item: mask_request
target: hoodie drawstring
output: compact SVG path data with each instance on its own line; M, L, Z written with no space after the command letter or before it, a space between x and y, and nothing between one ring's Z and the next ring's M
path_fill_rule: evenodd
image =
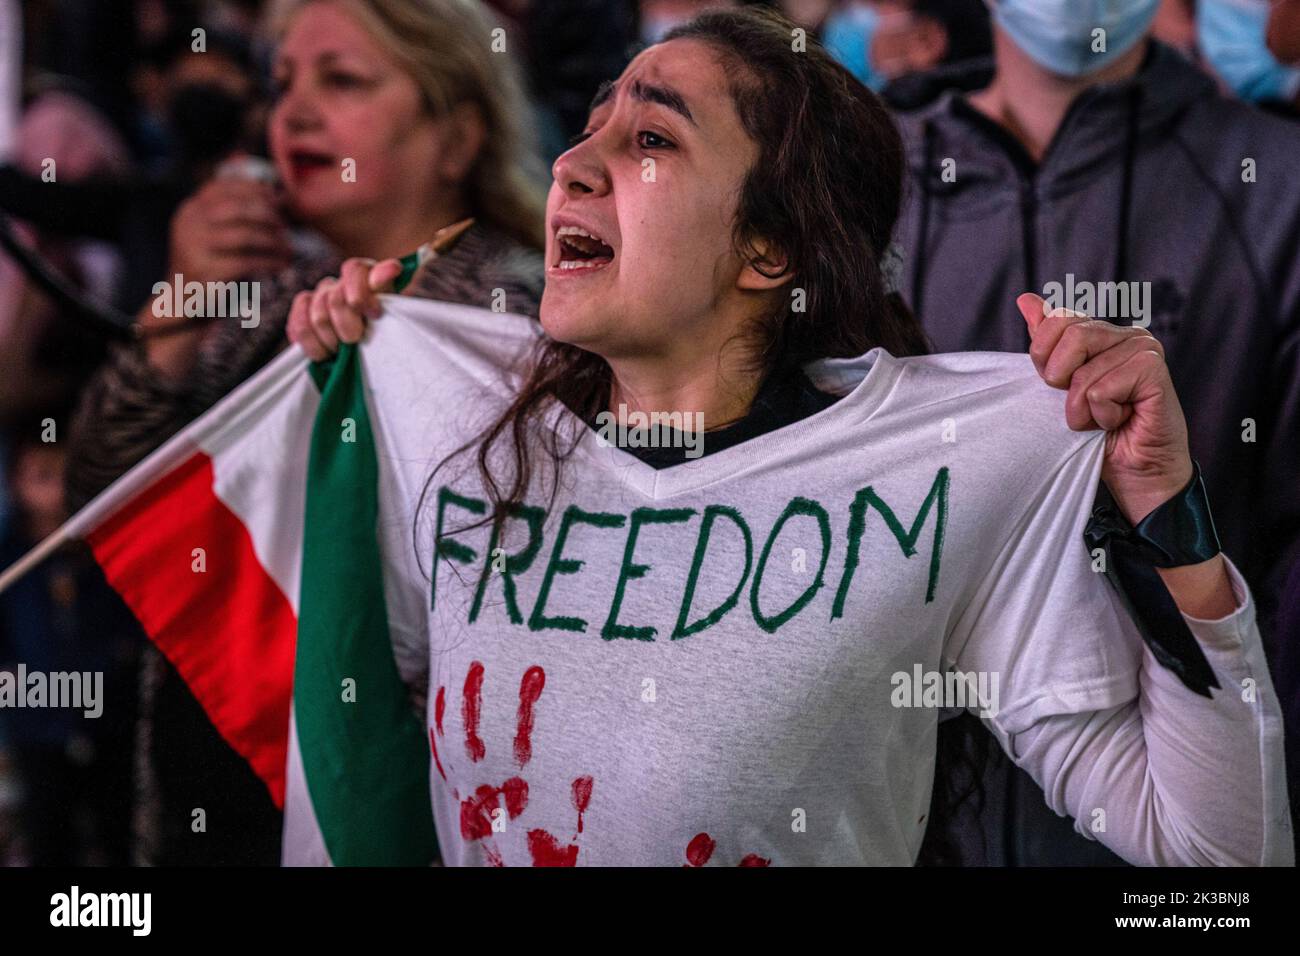
M1022 186L1020 206L1022 235L1022 260L1026 290L1038 292L1037 271L1036 226L1037 205L1036 176L1030 175ZM1022 321L1016 323L1024 332L1024 350L1027 351L1031 343L1031 339L1028 327ZM1018 312L1013 302L1012 311L1018 318Z
M923 127L923 143L922 172L919 178L919 186L921 193L917 242L913 272L911 296L911 310L916 319L923 324L922 317L922 307L926 261L927 238L931 208L931 195L929 182L935 151L935 130L930 120L925 120Z
M1132 200L1132 185L1138 136L1142 88L1135 83L1130 89L1127 96L1127 107L1126 128L1123 157L1120 202L1117 228L1116 255L1114 270L1114 281L1124 281L1128 270L1129 234Z

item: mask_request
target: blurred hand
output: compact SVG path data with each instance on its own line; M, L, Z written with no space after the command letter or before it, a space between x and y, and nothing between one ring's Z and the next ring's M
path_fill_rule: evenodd
M279 211L273 187L264 182L229 177L210 180L176 209L171 225L169 268L162 280L170 284L179 273L183 282L229 282L284 269L293 257L288 228ZM204 339L219 330L219 321L184 330L166 336L146 339L145 347L150 363L165 376L177 382L191 370ZM154 315L151 299L139 312L138 322L143 328L173 322L175 317Z
M353 258L344 261L339 277L323 279L314 290L297 293L292 305L287 326L288 338L299 345L312 361L321 361L336 353L340 343L359 342L364 334L367 320L377 318L381 311L377 295L393 291L393 286L403 267L398 259L389 259L379 262L365 258Z
M272 187L265 183L240 179L211 179L196 193L179 206L172 220L168 282L176 272L181 274L185 282L231 281L282 269L290 263L292 255L288 227L280 213Z

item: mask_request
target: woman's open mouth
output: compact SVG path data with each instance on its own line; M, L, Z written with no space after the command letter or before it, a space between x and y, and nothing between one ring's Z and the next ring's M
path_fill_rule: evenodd
M555 234L559 253L559 260L556 266L559 270L566 271L600 269L614 260L614 250L600 238L577 226L561 226Z
M289 154L290 166L295 179L301 179L312 173L326 170L334 167L333 157L327 154L308 150L294 149Z

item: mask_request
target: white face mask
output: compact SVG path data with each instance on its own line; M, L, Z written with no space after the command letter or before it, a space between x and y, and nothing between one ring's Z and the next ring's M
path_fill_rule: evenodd
M1045 69L1064 76L1077 77L1092 73L1112 62L1135 45L1146 33L1157 11L1159 0L990 0L993 17L1023 52Z

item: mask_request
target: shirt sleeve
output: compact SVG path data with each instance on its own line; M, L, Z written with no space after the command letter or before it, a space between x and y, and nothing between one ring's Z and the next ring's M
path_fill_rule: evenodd
M1047 802L1057 814L1073 816L1078 833L1101 842L1130 862L1145 865L1294 865L1294 849L1282 756L1283 734L1281 714L1265 661L1253 600L1244 579L1225 556L1238 608L1214 622L1183 615L1221 684L1210 699L1190 691L1143 646L1139 698L1114 708L1045 717L1019 733L1008 733L995 720L987 722L1010 756L1043 787Z
M993 692L972 707L1011 758L1035 779L1055 813L1074 817L1076 829L1137 865L1273 865L1294 863L1282 752L1282 719L1264 657L1253 598L1235 566L1227 562L1238 609L1214 622L1183 616L1219 680L1210 700L1189 690L1150 654L1123 602L1088 552L1082 537L1100 476L1105 436L1098 431L1062 451L965 604L953 619L945 655L946 663Z
M996 719L1008 733L1021 732L1046 716L1102 710L1136 698L1143 642L1121 599L1087 550L1083 534L1099 484L1105 434L1092 432L1049 436L1056 450L1034 450L1044 478L1029 490L1019 519L1002 531L999 549L967 558L987 565L951 618L945 649L945 664L978 679L991 691Z

